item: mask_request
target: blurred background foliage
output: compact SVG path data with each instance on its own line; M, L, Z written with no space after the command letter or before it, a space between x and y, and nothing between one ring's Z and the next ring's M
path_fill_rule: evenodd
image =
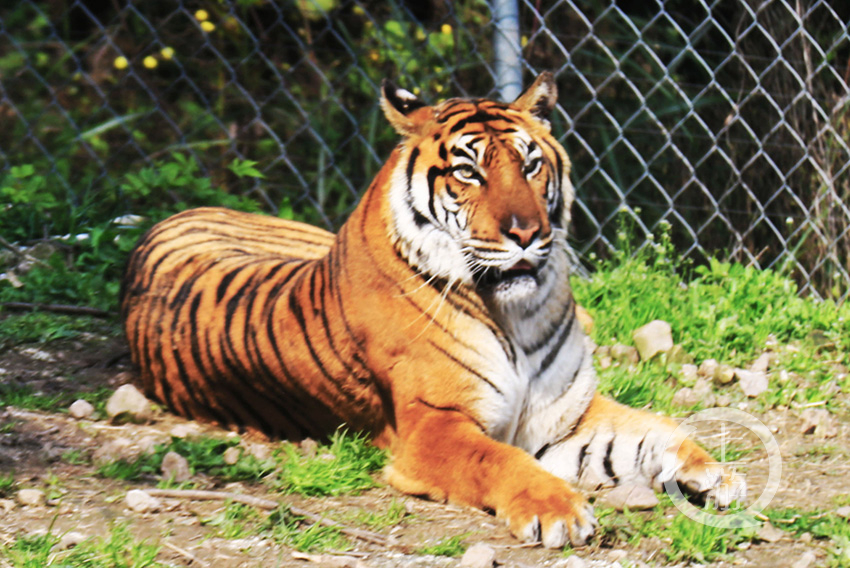
M491 6L484 0L379 0L199 1L23 0L0 5L0 273L0 300L59 301L113 308L124 259L141 231L168 214L189 207L214 204L300 219L332 229L340 226L397 141L377 106L380 79L388 77L431 102L451 96L498 96L494 86ZM521 0L519 6L526 81L545 68L556 71L561 103L552 125L572 157L578 196L572 240L581 254L605 257L617 249L618 217L630 216L638 251L664 223L679 254L702 264L711 255L782 270L797 280L803 293L843 299L848 290L848 209L847 84L850 71L849 6L818 2L720 0L714 3L625 1L616 3Z

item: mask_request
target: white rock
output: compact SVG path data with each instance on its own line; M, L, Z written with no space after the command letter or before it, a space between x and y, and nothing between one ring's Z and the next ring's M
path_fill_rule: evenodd
M80 544L86 540L86 536L79 532L74 531L63 534L58 544L56 545L59 550L65 550L76 546Z
M714 359L705 359L699 366L698 371L701 376L708 378L713 379L717 369L719 366L718 362Z
M132 385L127 384L118 388L108 401L106 407L106 411L109 417L114 420L123 416L127 417L134 422L144 422L152 419L152 413L150 401L137 389Z
M198 426L192 423L176 424L169 432L170 436L177 438L190 438L199 436L201 432Z
M120 459L131 460L138 456L139 450L129 438L119 437L102 443L95 451L92 456L92 459L95 464L99 465L116 461Z
M703 378L699 378L693 388L693 393L698 402L702 402L704 408L711 408L715 406L716 397L713 390L711 383L707 380Z
M613 489L604 496L604 501L610 506L620 511L626 508L633 510L640 510L651 509L657 505L659 501L653 490L643 485L623 485Z
M223 454L223 461L229 465L233 465L237 463L242 453L240 448L232 446L227 449Z
M43 491L36 489L20 489L17 494L17 499L20 504L26 506L41 506L45 504L46 500L45 494Z
M4 512L8 512L14 510L16 505L14 500L8 499L0 499L0 511Z
M616 344L610 347L610 355L613 360L629 364L636 364L640 359L639 353L635 347L623 345L624 344Z
M767 522L758 530L757 538L765 542L774 543L785 537L787 535L782 530L775 528L771 523Z
M76 419L88 419L93 415L95 410L93 405L87 401L80 398L70 405L68 411L70 416Z
M673 348L672 330L670 324L661 320L655 320L638 329L633 332L632 336L641 360L650 360L655 354L667 352Z
M178 483L181 483L190 479L192 475L189 464L186 458L176 452L170 451L163 458L161 466L161 471L164 479L168 479Z
M716 367L713 376L715 383L722 386L730 384L736 377L736 370L730 366L721 364Z
M495 558L496 554L494 548L482 543L476 543L468 548L464 554L460 562L460 566L466 568L492 568L495 563Z
M608 555L609 561L617 563L620 561L625 559L629 554L624 550L611 550Z
M802 555L790 568L808 568L814 565L817 560L816 555L811 551L805 551Z
M683 364L681 368L679 377L678 381L685 386L693 386L696 382L699 377L698 372L698 367L693 364Z
M740 369L736 369L735 374L738 378L741 389L746 396L752 398L757 397L768 389L768 380L767 375L763 372L748 371Z
M133 489L128 492L125 498L125 503L128 508L138 513L154 512L161 508L161 504L160 500L150 495L145 491L137 489Z
M675 393L672 399L672 404L677 405L675 406L690 407L694 406L701 401L695 394L693 389L690 387L683 387Z
M750 371L757 372L766 373L770 365L771 357L769 353L762 353L757 359L750 364L749 369Z
M806 435L813 434L818 437L827 438L835 437L838 432L833 418L827 409L820 408L810 408L803 411L802 416L803 424L801 430L802 434Z
M850 519L850 506L844 506L840 507L835 511L837 515L841 517L846 519Z
M578 556L574 554L567 558L565 563L563 564L563 568L586 568L587 564L585 560Z

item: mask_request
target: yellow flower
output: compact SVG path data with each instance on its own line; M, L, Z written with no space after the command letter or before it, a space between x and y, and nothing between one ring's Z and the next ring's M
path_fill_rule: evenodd
M119 56L114 59L113 66L117 69L122 70L127 68L129 64L127 58L123 56Z
M437 93L441 93L444 89L443 85L439 84L435 84L434 89Z
M452 27L450 24L446 23L441 26L441 33L447 35L452 33Z
M377 51L373 50L369 52L369 58L373 61L378 61L380 57L379 53Z
M173 48L169 47L165 47L161 49L160 53L164 60L171 60L173 57L175 52Z
M423 28L417 27L415 32L415 36L416 40L420 41L424 41L426 37L426 33L421 29Z
M143 59L143 64L146 68L151 69L153 69L158 66L158 62L155 57L152 56L148 56Z
M207 20L209 17L209 15L207 11L202 9L200 9L196 11L194 15L197 20L202 22Z
M363 8L359 5L355 5L352 9L352 11L355 15L360 16L364 16L365 12Z
M528 37L524 35L521 38L521 45L523 48L527 46L528 42Z
M212 22L206 21L202 21L200 25L200 26L203 31L208 33L214 31L216 27Z

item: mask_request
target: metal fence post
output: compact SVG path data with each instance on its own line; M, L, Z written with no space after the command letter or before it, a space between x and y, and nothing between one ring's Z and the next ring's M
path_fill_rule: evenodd
M494 37L494 45L496 80L496 84L500 97L505 101L511 101L518 97L522 90L522 69L518 4L517 0L493 0L492 6L493 18L495 26Z

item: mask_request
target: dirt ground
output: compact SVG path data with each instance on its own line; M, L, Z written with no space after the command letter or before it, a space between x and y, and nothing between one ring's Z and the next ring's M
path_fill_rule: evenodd
M229 567L355 565L370 567L397 566L458 566L461 559L415 554L417 548L449 536L466 534L465 544L485 543L494 549L499 566L565 566L568 561L564 553L516 543L500 520L486 513L405 496L386 486L359 495L330 498L308 498L274 495L263 484L238 484L221 488L215 479L196 476L201 488L237 492L283 501L318 514L363 509L383 512L394 499L404 503L408 513L400 523L379 532L389 545L350 538L354 548L344 553L349 560L334 559L333 554L305 555L260 537L229 540L215 536L215 528L200 524L223 506L221 502L165 498L160 512L141 514L128 510L123 499L129 489L157 487L155 476L134 484L96 477L93 464L71 465L61 457L72 449L89 456L112 439L123 438L141 446L168 440L173 428L186 421L164 412L151 425L113 425L105 421L76 420L64 412L40 412L8 407L0 410L0 474L14 473L18 488L38 488L49 493L45 506L23 506L11 497L0 501L0 550L17 537L44 531L52 524L55 535L75 530L85 537L103 536L115 520L129 520L132 534L161 544L160 561L179 566ZM774 433L782 453L782 481L770 508L797 507L808 510L834 510L836 497L849 494L850 486L846 416L837 422L838 434L828 440L801 433L800 409L783 409L757 415ZM36 347L19 346L0 353L0 383L24 385L47 394L118 386L130 378L130 368L121 339L92 337ZM788 534L776 542L752 542L710 566L792 567L809 550L816 556L810 567L825 564L830 543L820 539L793 538ZM596 537L590 545L574 552L590 566L620 566L667 565L663 552L670 544L657 539L643 539L638 545ZM757 447L741 459L739 470L745 473L752 494L759 492L767 477L766 452ZM222 436L226 433L206 425L195 425L199 432Z

